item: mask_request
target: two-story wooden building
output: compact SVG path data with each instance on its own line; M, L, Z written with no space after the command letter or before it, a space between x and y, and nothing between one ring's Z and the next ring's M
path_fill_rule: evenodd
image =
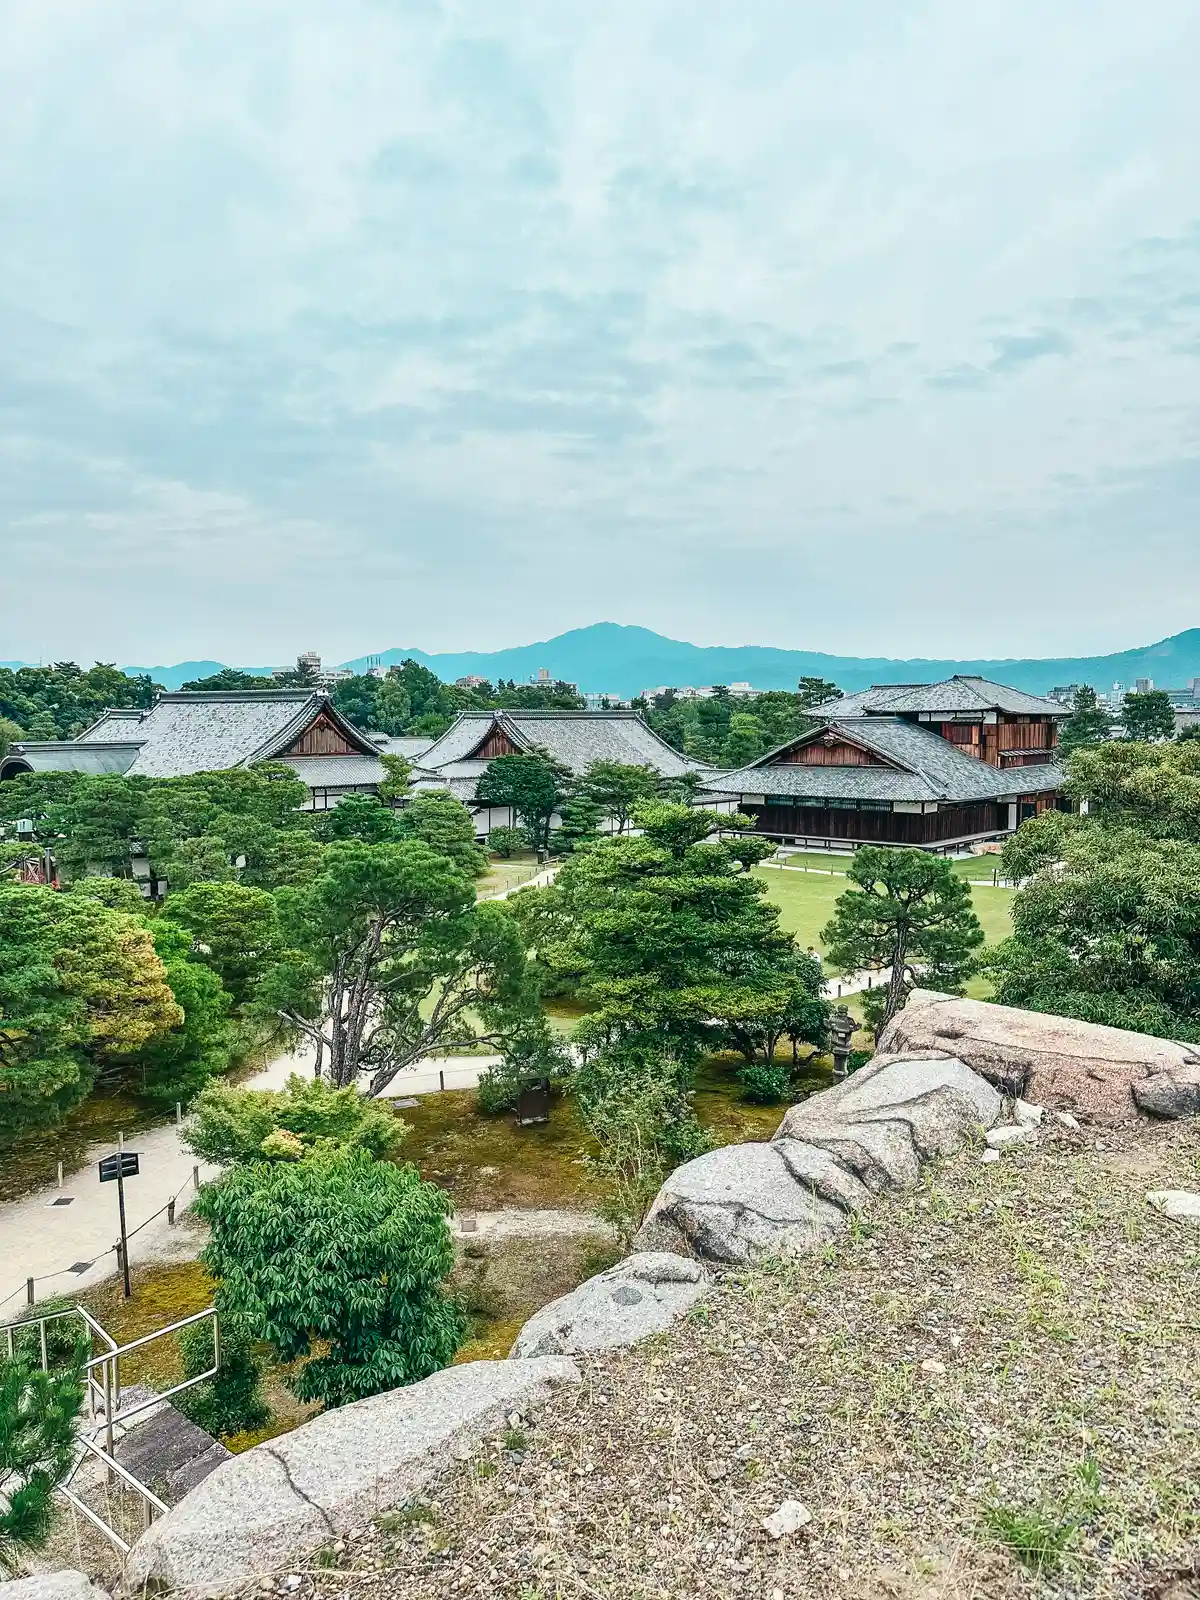
M942 849L1003 837L1028 817L1067 804L1061 793L1065 775L1055 758L1058 721L1068 713L1054 702L976 677L955 677L938 684L883 685L832 701L816 709L821 725L741 769L716 775L711 785L737 795L741 810L754 817L757 830L789 842L839 846L875 843Z

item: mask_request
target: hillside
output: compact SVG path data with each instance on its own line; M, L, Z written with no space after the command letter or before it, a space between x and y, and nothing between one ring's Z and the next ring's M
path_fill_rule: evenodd
M584 692L630 695L660 684L705 684L747 681L762 689L792 688L803 675L827 677L849 692L879 682L935 681L955 673L981 674L1037 694L1070 682L1087 682L1106 690L1116 680L1128 685L1138 676L1152 677L1157 685L1175 687L1200 674L1200 627L1158 643L1104 656L1080 658L1008 659L861 658L756 645L703 647L673 640L643 628L599 623L534 644L493 652L426 653L416 649L393 648L379 656L384 665L412 657L447 680L469 674L525 680L544 667L554 676L578 683ZM361 669L366 657L346 664Z
M446 681L475 673L493 682L500 678L527 681L543 668L587 692L631 696L656 685L700 685L746 681L761 689L791 689L802 675L826 677L850 692L874 683L935 681L956 673L977 674L1040 694L1057 685L1081 682L1106 690L1116 681L1129 686L1138 677L1151 677L1158 687L1179 687L1200 674L1200 628L1191 629L1157 643L1100 656L1037 658L865 658L757 645L704 647L669 638L646 628L601 622L538 642L496 651L427 652L415 647L395 647L373 656L360 656L342 664L360 672L375 661L387 666L412 658ZM201 659L169 665L124 667L128 673L146 673L169 690L219 670L224 663ZM259 666L241 669L265 676L271 669Z

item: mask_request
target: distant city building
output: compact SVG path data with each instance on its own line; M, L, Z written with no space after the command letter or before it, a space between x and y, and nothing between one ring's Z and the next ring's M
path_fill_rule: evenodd
M1154 683L1152 678L1146 677L1140 677L1135 680L1134 688L1134 692L1138 694L1144 694L1152 692L1154 688Z
M1067 707L1073 707L1081 685L1071 684L1066 686L1055 686L1048 691L1047 698Z
M528 680L531 685L541 687L553 687L559 683L566 689L573 693L578 693L578 684L555 678L548 668L542 667Z
M651 701L656 697L670 694L677 700L687 700L706 699L713 697L719 687L732 698L753 698L764 692L743 681L738 681L727 685L693 686L669 686L663 685L641 691L641 697Z
M489 680L477 674L461 676L455 680L455 686L469 690L474 690L489 686Z
M294 672L302 675L316 687L328 689L354 676L353 672L346 668L323 669L320 653L313 651L306 651L297 656L294 668L275 668L271 675L276 678L283 674Z

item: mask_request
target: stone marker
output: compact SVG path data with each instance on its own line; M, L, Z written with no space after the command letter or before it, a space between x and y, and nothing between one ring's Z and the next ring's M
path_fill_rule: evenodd
M698 1262L667 1252L645 1252L631 1256L540 1309L520 1330L509 1359L602 1350L632 1345L653 1334L663 1332L709 1290L707 1274Z
M318 1415L291 1433L255 1447L222 1464L140 1537L128 1558L124 1589L133 1594L143 1587L187 1590L190 1597L220 1595L269 1573L277 1573L381 1513L409 1501L476 1442L503 1428L508 1413L538 1405L558 1384L579 1382L579 1370L568 1359L558 1357L521 1361L481 1361L450 1367L424 1380Z
M1142 1109L1169 1116L1191 1115L1200 1100L1200 1051L1194 1046L1100 1025L917 989L879 1036L881 1052L944 1052L955 1056L1006 1094L1049 1108L1082 1114L1093 1121L1115 1123L1133 1121L1142 1097L1156 1098L1161 1110L1148 1102ZM1156 1087L1149 1081L1162 1075Z

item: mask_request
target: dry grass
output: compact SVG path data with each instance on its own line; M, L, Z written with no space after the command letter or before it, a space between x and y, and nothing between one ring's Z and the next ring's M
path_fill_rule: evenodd
M497 1439L432 1495L428 1521L367 1533L339 1560L351 1570L312 1574L318 1597L507 1597L517 1600L660 1600L737 1595L805 1600L1004 1600L1009 1597L1184 1600L1200 1545L1200 1233L1153 1213L1143 1198L1148 1187L1196 1187L1200 1174L1200 1130L1169 1124L1094 1137L1055 1133L986 1167L969 1151L929 1172L920 1191L878 1205L838 1246L775 1272L734 1273L667 1338L587 1363L582 1387L561 1392L524 1428L529 1446L515 1453ZM808 1532L773 1544L760 1521L787 1496L803 1500L814 1516Z

